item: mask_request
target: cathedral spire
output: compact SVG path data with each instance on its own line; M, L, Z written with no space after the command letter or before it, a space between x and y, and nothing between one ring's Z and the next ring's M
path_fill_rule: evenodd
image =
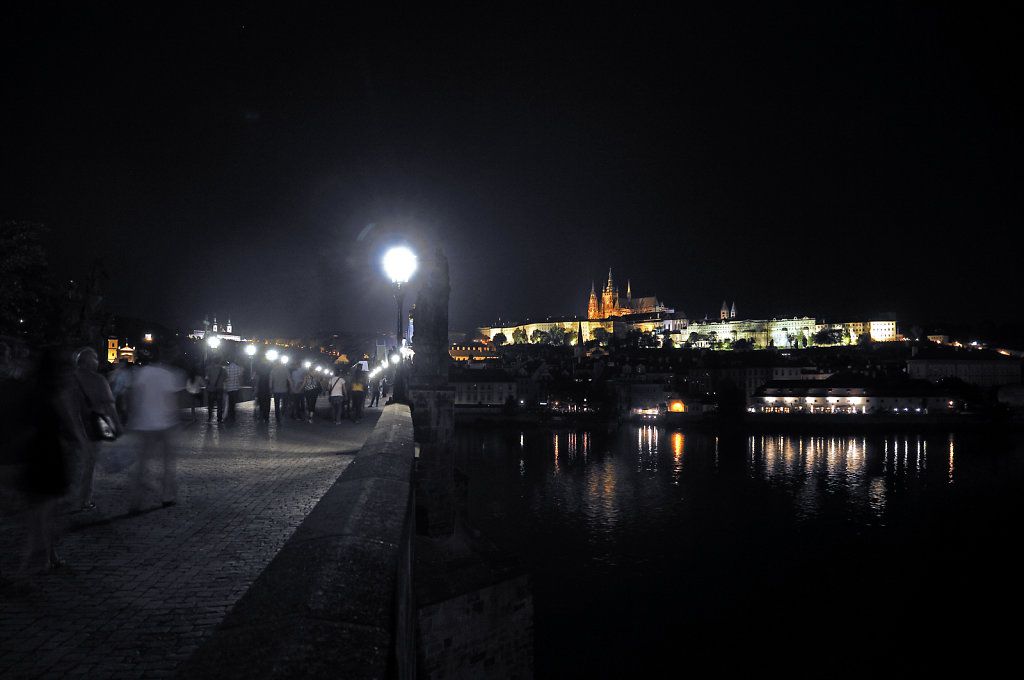
M629 279L627 279L627 299L631 299L631 283Z
M606 292L610 292L614 289L614 285L612 271L610 267L606 287Z

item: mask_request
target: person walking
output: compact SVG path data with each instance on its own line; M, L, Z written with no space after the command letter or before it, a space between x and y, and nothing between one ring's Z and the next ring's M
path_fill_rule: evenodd
M271 399L271 374L270 369L265 360L261 360L256 368L256 372L254 378L254 385L257 420L263 422L269 422L270 407Z
M92 492L95 466L103 439L97 426L97 416L105 416L113 426L115 436L120 436L122 428L111 389L106 379L98 373L98 355L93 347L82 347L73 354L74 377L79 389L79 416L86 434L86 439L77 451L77 472L76 476L78 496L77 501L81 510L93 510L96 506L92 499Z
M362 414L366 391L366 378L361 366L357 364L352 371L349 385L350 389L352 408L352 420L357 423L361 422Z
M270 372L269 380L270 380L269 388L274 400L274 410L277 423L281 423L281 413L283 407L287 417L288 412L286 402L287 398L291 388L291 377L285 365L280 363L275 362Z
M24 516L26 542L19 575L26 576L36 569L52 569L65 564L57 552L59 533L54 517L58 501L71 489L74 452L86 443L87 437L79 413L78 387L74 384L70 355L52 349L38 362L32 361L27 351L20 357L5 356L0 369L0 429L4 436L4 444L0 448L0 473L9 472L11 485L24 496L27 506Z
M321 385L319 379L311 367L305 375L302 387L305 409L308 419L308 423L312 423L315 415L316 406L316 402L321 390Z
M370 382L370 400L369 407L373 408L377 406L381 395L381 381L376 379L375 379Z
M224 388L227 398L228 411L225 420L232 423L235 421L236 409L244 371L242 367L231 358L229 356L223 370L225 375L224 384Z
M174 428L179 424L178 409L179 394L185 387L185 377L182 371L159 362L161 352L154 346L151 356L144 365L136 370L132 396L132 428L142 436L141 455L137 463L130 497L129 510L130 514L137 514L141 510L142 496L150 463L158 457L162 458L163 468L161 491L162 507L169 507L176 503L177 484L176 479L176 459L171 439Z
M222 422L223 418L223 391L225 375L223 369L225 364L218 359L211 359L207 366L206 378L207 388L208 422L210 421L216 412L217 422Z
M289 398L291 417L295 420L304 420L303 413L305 406L303 391L305 380L305 371L299 364L292 371L290 375L291 381Z
M203 398L203 394L206 387L206 381L201 370L194 368L191 373L186 383L186 390L189 395L189 401L193 423L197 421L196 408L202 406Z
M121 359L115 368L108 377L108 381L113 395L120 420L123 426L127 421L128 394L131 386L131 364L125 359Z
M335 425L340 424L342 416L343 407L346 396L346 381L342 375L342 371L339 366L335 371L328 384L328 389L329 401L331 405L333 421Z

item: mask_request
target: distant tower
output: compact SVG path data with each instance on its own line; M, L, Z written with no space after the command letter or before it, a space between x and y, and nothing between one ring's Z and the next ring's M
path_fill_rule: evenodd
M736 305L734 300L730 312L730 318L736 318L737 314Z
M595 319L600 318L600 306L593 282L589 300L588 313L588 319Z
M627 300L631 300L632 299L631 292L631 283L629 279L627 279Z
M213 317L212 328L212 332L218 332L218 326L216 316L214 312Z
M232 323L229 315L225 330L226 333L231 334L232 332Z
M618 293L615 288L611 268L610 268L606 286L602 294L601 308L601 313L602 319L617 314L618 305Z
M720 319L725 320L729 317L729 309L725 300L723 302L720 312Z

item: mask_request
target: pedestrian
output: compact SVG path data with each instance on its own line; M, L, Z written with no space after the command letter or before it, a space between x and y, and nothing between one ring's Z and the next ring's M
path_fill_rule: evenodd
M52 569L65 564L57 553L58 531L53 518L59 498L67 494L72 485L74 452L88 440L79 413L78 387L73 383L71 359L67 353L52 348L38 361L33 361L25 347L20 356L5 356L0 376L0 428L5 440L0 450L0 471L9 471L14 486L23 496L27 505L24 516L26 540L20 571L23 576L36 569Z
M294 420L304 420L303 414L305 407L303 389L305 382L306 373L301 365L297 365L292 371L290 376L291 378L290 393L289 397L291 416Z
M225 420L228 422L234 422L236 409L244 371L244 369L229 357L226 361L223 371L225 376L224 383L224 390L226 394L228 408Z
M271 398L271 374L270 369L265 360L261 360L256 369L254 380L254 390L255 394L257 421L269 422L269 418Z
M223 421L223 391L225 375L223 369L225 363L218 359L211 359L207 365L206 377L207 390L208 421L210 421L216 412L217 423Z
M329 401L331 405L333 421L335 425L340 424L343 410L343 406L346 396L345 386L346 382L342 374L341 367L336 367L334 373L328 384L328 389Z
M371 408L377 406L381 395L381 381L375 379L370 382L370 401L369 405Z
M92 499L92 492L95 466L103 437L98 426L98 417L106 417L113 428L113 436L120 436L122 429L111 388L106 379L98 373L98 355L93 347L82 347L74 353L72 361L75 367L73 374L79 389L79 415L87 438L77 452L77 471L76 478L78 495L76 502L81 510L88 511L96 507Z
M188 392L192 418L193 423L197 421L196 408L202 406L204 391L206 387L206 381L202 371L197 368L192 368L186 384L186 391Z
M352 407L352 420L357 423L361 421L366 389L366 381L365 374L358 363L353 369L351 374L349 383Z
M129 390L131 386L131 364L125 359L121 359L115 368L108 377L108 379L122 425L127 424L127 410L129 398Z
M178 409L179 394L185 388L185 376L180 370L160 362L160 350L154 347L142 366L135 371L132 395L132 429L138 431L142 438L141 455L137 463L130 498L129 513L136 514L141 510L142 496L150 463L158 457L162 458L163 468L161 491L162 507L175 505L177 490L175 453L171 441L174 428L179 424Z
M285 365L280 363L275 362L270 372L270 382L269 387L270 391L273 395L275 416L277 423L281 423L281 413L283 407L286 415L288 414L286 400L291 388L291 377Z
M321 390L321 384L313 369L311 367L305 375L302 387L302 391L305 407L305 411L308 418L308 423L312 423L314 418L316 407L316 402Z

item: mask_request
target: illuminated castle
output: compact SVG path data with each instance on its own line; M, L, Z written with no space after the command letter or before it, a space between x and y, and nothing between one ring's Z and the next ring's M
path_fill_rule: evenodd
M599 298L593 283L588 306L588 319L603 319L661 312L671 312L655 296L632 298L630 283L627 279L627 290L625 299L619 297L618 289L615 285L611 269L609 269L607 282Z

